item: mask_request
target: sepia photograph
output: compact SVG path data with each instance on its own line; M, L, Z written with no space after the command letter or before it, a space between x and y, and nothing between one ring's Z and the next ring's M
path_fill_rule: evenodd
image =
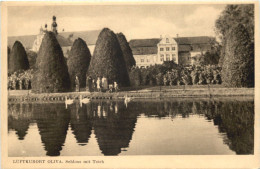
M6 33L2 44L1 69L2 79L1 83L2 98L6 100L2 109L2 133L6 133L2 147L6 150L5 157L12 159L12 164L19 165L26 163L52 163L44 158L55 160L53 163L88 163L88 161L75 160L75 158L92 159L89 163L96 164L104 163L105 156L111 157L115 160L121 156L128 158L188 156L207 157L219 156L255 158L260 152L256 142L257 120L256 96L255 92L256 84L256 37L259 33L257 22L259 6L255 0L251 2L193 3L100 3L92 4L62 3L30 4L16 2L5 5L5 25L0 26ZM70 161L58 161L63 158L72 157Z

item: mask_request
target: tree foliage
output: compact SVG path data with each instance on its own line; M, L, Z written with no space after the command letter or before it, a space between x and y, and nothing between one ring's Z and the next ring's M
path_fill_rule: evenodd
M225 49L225 57L223 63L222 74L223 80L223 84L227 86L234 87L253 87L254 85L254 45L250 39L250 36L245 27L241 24L238 24L232 28L227 35L227 39Z
M223 47L221 51L220 62L219 60L219 65L222 65L225 55L226 43L227 39L227 35L234 26L238 24L242 24L245 28L248 33L250 41L254 44L254 4L242 4L238 5L227 5L225 9L221 14L219 18L215 21L216 32L219 36L222 41L222 45Z
M226 36L231 28L239 23L243 25L247 31L249 35L250 40L253 41L254 41L254 4L242 4L238 5L227 5L225 9L221 14L219 18L217 19L215 24L217 32L222 39L226 39Z
M54 33L52 32L46 32L43 39L39 50L37 59L36 60L36 69L33 76L32 83L32 91L35 92L39 93L60 92L65 92L69 90L70 88L70 82L67 65L66 65L63 53Z
M36 60L37 56L37 53L33 51L29 50L26 51L28 58L29 64L31 69L35 69Z
M70 52L69 55L67 62L69 75L70 75L71 83L71 87L75 87L75 76L78 76L80 84L80 87L85 87L86 85L86 73L88 69L90 63L91 57L90 51L85 41L80 38L79 38L74 41L74 42Z
M96 45L93 56L91 60L89 69L87 73L89 75L90 75L95 78L99 77L106 76L109 82L110 83L116 81L119 85L123 86L127 86L130 84L129 77L126 65L120 45L116 36L113 31L107 28L104 28L100 33L97 40Z
M219 63L221 48L221 46L219 45L212 47L212 49L206 52L203 57L203 64L201 65L217 65Z
M126 65L129 71L134 65L135 67L136 63L136 62L133 56L132 51L130 47L128 42L127 42L126 38L123 33L118 33L117 36L117 38L119 42L121 49L122 50Z
M11 74L18 71L22 70L26 70L29 69L29 63L26 52L21 42L17 41L16 41L13 46L11 51L9 61L9 65L8 72Z

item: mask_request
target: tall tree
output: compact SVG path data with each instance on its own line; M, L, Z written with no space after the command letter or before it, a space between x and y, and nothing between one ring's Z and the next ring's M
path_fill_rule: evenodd
M219 18L215 21L216 32L219 36L222 42L222 46L223 46L219 63L221 65L223 62L225 55L225 47L227 39L227 35L234 26L234 25L241 24L244 26L248 33L250 41L254 44L254 4L242 4L238 5L227 5L223 12L221 14Z
M70 82L67 65L66 65L63 53L54 33L52 32L46 32L43 39L39 50L37 59L36 60L36 69L33 75L32 84L32 91L34 92L41 93L58 92L62 92L69 91L70 87Z
M107 28L104 28L100 33L97 40L96 45L93 56L91 60L89 69L87 74L90 75L95 78L105 76L107 77L110 83L116 81L119 85L124 86L129 86L130 82L128 73L126 65L120 45L116 36L113 31Z
M136 62L133 56L132 51L126 38L123 33L119 33L115 35L117 35L117 38L119 42L121 49L122 50L126 65L129 71L134 65L135 67L136 63Z
M21 70L25 70L29 69L29 63L26 52L21 42L17 41L16 41L13 46L10 54L9 63L9 67L8 69L11 74L17 71Z
M236 24L238 25L232 27L234 28L232 29L227 33L227 37L225 49L225 56L223 62L222 72L222 76L223 84L227 86L234 87L254 87L254 44L250 39L250 34L248 33L246 28L241 24Z
M86 85L86 73L90 64L91 56L89 49L85 41L80 38L79 38L74 41L74 42L70 52L69 55L67 62L69 75L70 75L71 83L71 87L74 87L75 85L75 76L78 76L80 84L80 87L85 87Z

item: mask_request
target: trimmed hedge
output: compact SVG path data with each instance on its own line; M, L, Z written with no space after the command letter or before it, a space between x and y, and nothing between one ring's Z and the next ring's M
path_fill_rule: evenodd
M29 64L31 69L35 69L36 64L35 66L36 63L37 53L33 51L27 50L29 51L26 51L28 58Z
M119 33L115 35L117 35L117 38L119 42L121 49L122 50L125 62L128 69L129 70L134 66L136 65L136 62L133 56L132 51L130 47L128 42L127 42L126 38L123 33Z
M165 64L151 66L147 68L143 68L133 67L129 73L130 78L131 80L131 84L132 86L147 85L162 85L166 86L181 85L193 85L216 84L220 84L222 83L221 76L221 68L214 65L210 65L199 67L201 66L196 66L184 67L169 63L163 63Z
M26 52L21 42L17 41L16 40L12 48L10 55L9 62L8 73L12 74L13 73L18 71L25 70L29 69L29 63Z
M104 28L100 33L97 40L93 56L91 60L89 70L88 69L87 75L91 75L93 77L91 78L103 77L103 76L107 77L109 83L111 83L115 81L121 86L129 86L130 82L128 73L126 65L120 45L114 32L107 28Z
M42 41L42 43L39 50L37 59L36 60L36 69L33 75L32 84L32 91L38 93L64 92L69 91L70 87L70 80L67 66L65 62L64 56L61 48L58 42L54 33L52 32L46 32Z
M78 76L80 84L80 87L86 87L86 73L90 64L91 56L89 49L85 41L80 38L79 38L74 41L74 42L70 52L69 55L67 62L69 75L70 75L71 83L71 87L74 88L75 86L75 77Z

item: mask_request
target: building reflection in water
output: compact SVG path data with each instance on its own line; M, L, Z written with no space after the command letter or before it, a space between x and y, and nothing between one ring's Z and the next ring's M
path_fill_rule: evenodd
M146 118L158 118L156 119L170 118L174 121L175 118L188 118L194 115L203 117L209 122L211 122L218 127L219 133L224 133L223 141L230 149L238 154L254 154L254 102L253 100L215 99L177 99L169 101L148 100L144 101L131 101L126 108L122 101L94 101L89 104L84 104L81 108L78 102L72 105L66 110L63 103L57 104L28 104L23 103L15 104L9 104L8 109L8 131L14 130L19 140L23 140L26 136L30 123L36 122L38 127L39 133L47 156L59 156L65 141L69 125L79 145L84 146L88 144L93 129L101 152L105 155L118 155L123 151L127 151L134 132L136 124L140 114L144 114ZM162 128L161 130L168 130Z

